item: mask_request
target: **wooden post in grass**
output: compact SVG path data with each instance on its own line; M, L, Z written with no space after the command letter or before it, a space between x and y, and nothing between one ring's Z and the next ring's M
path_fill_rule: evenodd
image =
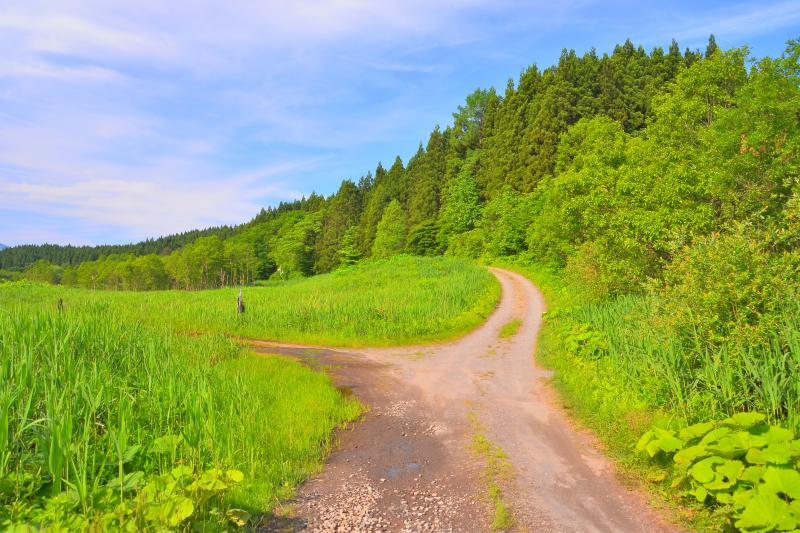
M240 289L237 301L237 310L238 314L243 314L245 310L244 304L243 301L243 295L241 287Z

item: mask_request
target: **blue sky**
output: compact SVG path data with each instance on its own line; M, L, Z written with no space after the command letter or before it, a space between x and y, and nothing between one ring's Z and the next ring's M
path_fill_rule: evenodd
M475 87L501 86L532 62L544 68L556 61L562 48L609 50L629 37L646 48L667 47L674 36L683 47L704 49L709 32L723 48L749 44L755 56L779 55L788 39L800 37L800 1L723 2L554 2L398 0L376 1L194 1L6 0L0 10L0 217L0 241L9 245L40 242L84 244L123 243L200 227L245 222L261 208L315 191L330 195L344 178L357 179L381 161L390 163L397 153L406 160L437 123L445 125L456 107Z

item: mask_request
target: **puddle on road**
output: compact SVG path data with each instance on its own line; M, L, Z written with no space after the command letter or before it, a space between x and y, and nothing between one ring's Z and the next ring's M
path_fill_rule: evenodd
M411 462L407 463L401 467L391 467L387 470L386 474L386 478L392 480L396 479L404 474L413 474L417 472L420 468L419 463Z

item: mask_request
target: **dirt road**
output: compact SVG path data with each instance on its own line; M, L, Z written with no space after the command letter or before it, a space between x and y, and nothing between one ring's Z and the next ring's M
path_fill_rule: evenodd
M609 461L593 448L589 438L575 430L551 400L545 380L549 373L536 367L533 355L545 302L537 289L521 275L498 269L491 269L502 285L502 299L497 309L484 325L457 341L432 346L390 349L334 350L256 342L256 349L306 358L310 363L329 366L336 383L354 394L371 408L361 422L341 434L341 442L321 473L302 486L295 501L277 511L283 516L264 526L262 531L311 531L490 532L494 505L486 490L494 479L515 520L512 530L524 532L615 533L651 533L676 531L649 509L641 496L625 489L615 477ZM486 456L476 453L473 440L478 432L505 453L508 470L489 478ZM499 330L515 317L523 322L514 337L500 339Z

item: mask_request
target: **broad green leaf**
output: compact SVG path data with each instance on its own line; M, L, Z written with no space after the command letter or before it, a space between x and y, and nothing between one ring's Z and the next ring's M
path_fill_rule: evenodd
M127 448L120 458L120 462L124 464L130 463L136 456L141 449L141 445L135 445Z
M238 527L244 527L250 521L251 517L250 513L244 510L240 509L229 509L226 513L227 518L235 525Z
M717 442L707 446L709 452L729 459L744 456L750 448L759 448L766 445L766 440L762 437L757 435L753 435L745 431L739 431L727 434L719 438Z
M713 422L701 422L682 429L679 434L681 439L687 442L696 438L702 437L714 428L716 424Z
M702 485L697 487L696 487L692 493L696 499L700 503L704 503L708 495L708 491Z
M739 478L742 482L743 481L749 482L755 485L760 482L765 471L765 467L761 466L747 466L742 473Z
M701 440L699 444L706 445L717 442L721 437L731 432L731 429L727 427L720 427L711 431L704 436Z
M673 457L674 462L684 469L688 468L692 464L699 459L709 456L710 454L705 446L701 445L695 445L679 450Z
M748 451L746 458L749 463L758 465L769 464L783 465L788 464L791 460L799 455L798 450L793 446L791 442L778 442L761 449L753 448Z
M738 413L722 421L722 425L744 429L748 429L765 420L767 418L764 414L752 412L744 412L742 413Z
M756 496L757 492L755 489L741 489L734 492L733 497L733 502L734 508L740 511Z
M171 470L171 475L177 480L188 478L192 478L194 474L194 470L190 467L186 465L179 465Z
M697 481L704 484L713 481L715 477L714 467L721 464L725 464L726 460L720 457L712 456L700 461L691 467L688 472Z
M770 426L768 431L762 435L767 445L777 443L793 441L794 437L794 432L785 428L778 426Z
M169 525L176 526L192 515L194 508L194 504L189 498L181 496L174 496L171 500L173 505L167 517Z
M226 472L227 478L235 483L239 483L243 481L245 475L241 471L232 469Z
M768 491L773 494L784 495L792 499L800 499L800 473L795 470L790 470L775 468L767 468L763 476L763 484L759 490L762 491Z
M666 453L674 452L681 449L684 445L683 441L674 436L673 432L657 428L653 430L653 435L645 446L645 448L651 457L655 456L658 452L662 451Z
M734 501L733 495L729 492L723 491L717 491L712 493L718 502L727 505L732 504Z
M151 444L149 450L152 453L172 453L184 442L184 438L180 435L165 435L154 440Z
M715 491L727 489L735 485L744 469L744 466L742 462L735 460L728 460L715 468L715 477L713 481L704 486L709 490Z
M798 524L786 502L773 494L758 492L745 506L740 518L734 524L739 528L745 530L752 530L769 531L774 529L787 530L795 528Z

